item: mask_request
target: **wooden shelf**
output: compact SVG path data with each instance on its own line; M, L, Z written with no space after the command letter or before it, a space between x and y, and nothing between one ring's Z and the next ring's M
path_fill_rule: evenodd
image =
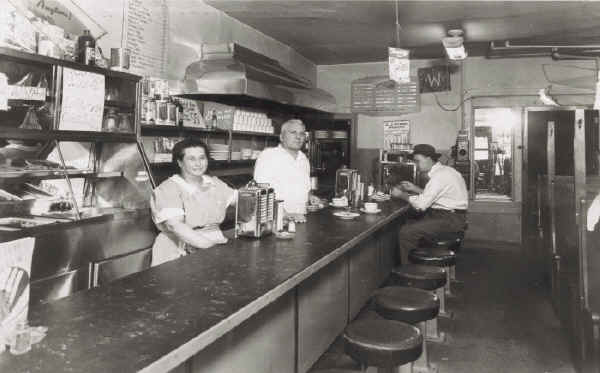
M134 109L134 104L128 102L111 100L105 100L104 105L105 103L105 107L108 107L121 109L131 111L135 110Z
M136 137L135 133L104 132L90 131L53 130L35 130L27 129L10 128L0 130L0 138L5 139L37 140L41 142L51 140L89 142L136 142Z
M226 167L238 166L240 167L249 166L254 164L256 160L253 159L249 160L234 160L230 161L226 160L209 160L209 167L217 167L215 168ZM151 167L172 167L174 166L172 162L150 162Z
M130 80L137 81L141 80L141 76L123 72L111 70L94 66L86 65L71 61L53 58L36 54L21 51L4 47L0 47L0 52L2 58L11 60L26 64L43 65L49 67L55 65L61 66L78 70L91 72L101 74L106 76Z
M0 177L6 181L10 180L12 182L25 182L31 179L59 179L64 177L64 171L61 169L49 169L45 170L41 169L36 170L32 168L31 170L7 171L0 171ZM91 170L83 170L67 169L66 174L72 178L93 176L94 172Z

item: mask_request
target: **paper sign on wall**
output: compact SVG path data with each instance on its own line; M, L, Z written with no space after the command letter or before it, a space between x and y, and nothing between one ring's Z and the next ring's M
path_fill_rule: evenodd
M63 73L63 83L61 112L59 130L66 130L91 131L100 131L102 126L102 121L104 105L105 89L105 77L100 74L64 68Z
M390 79L395 81L398 83L410 83L410 69L409 50L402 49L400 48L388 47L389 61L389 73Z
M384 149L389 150L410 150L410 141L409 137L410 129L410 122L407 120L393 120L389 121L384 121L383 125L384 137Z

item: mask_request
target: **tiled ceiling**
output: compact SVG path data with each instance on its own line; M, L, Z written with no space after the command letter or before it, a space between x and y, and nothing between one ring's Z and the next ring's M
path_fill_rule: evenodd
M490 41L518 43L583 44L600 44L600 2L586 1L515 1L511 2L491 1L398 1L398 17L401 28L398 47L411 49L411 58L445 58L441 40L449 29L460 28L465 31L465 45L470 56L481 56L486 54ZM378 61L387 60L387 47L396 45L395 1L254 1L204 0L210 5L238 20L291 47L317 65L338 64Z

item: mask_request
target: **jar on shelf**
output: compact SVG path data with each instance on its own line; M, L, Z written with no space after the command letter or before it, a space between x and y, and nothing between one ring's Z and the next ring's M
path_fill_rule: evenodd
M132 125L130 119L130 114L126 113L119 113L118 116L119 119L118 124L118 128L119 132L125 132L129 133L134 131L133 130Z
M119 121L116 110L114 109L108 109L107 113L106 113L104 118L102 127L102 131L107 132L114 132L117 130Z

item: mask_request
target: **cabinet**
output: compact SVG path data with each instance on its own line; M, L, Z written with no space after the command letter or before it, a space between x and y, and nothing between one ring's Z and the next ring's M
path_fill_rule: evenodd
M66 282L59 280L71 273L86 273L91 263L146 248L152 245L155 236L148 209L152 187L147 160L138 139L139 76L31 54L0 47L0 96L4 91L8 97L0 97L0 242L27 236L36 237L32 267L32 299L67 295L90 283L82 279L77 289L64 290ZM130 227L125 235L119 227ZM87 96L77 99L85 94L97 97L94 101Z

